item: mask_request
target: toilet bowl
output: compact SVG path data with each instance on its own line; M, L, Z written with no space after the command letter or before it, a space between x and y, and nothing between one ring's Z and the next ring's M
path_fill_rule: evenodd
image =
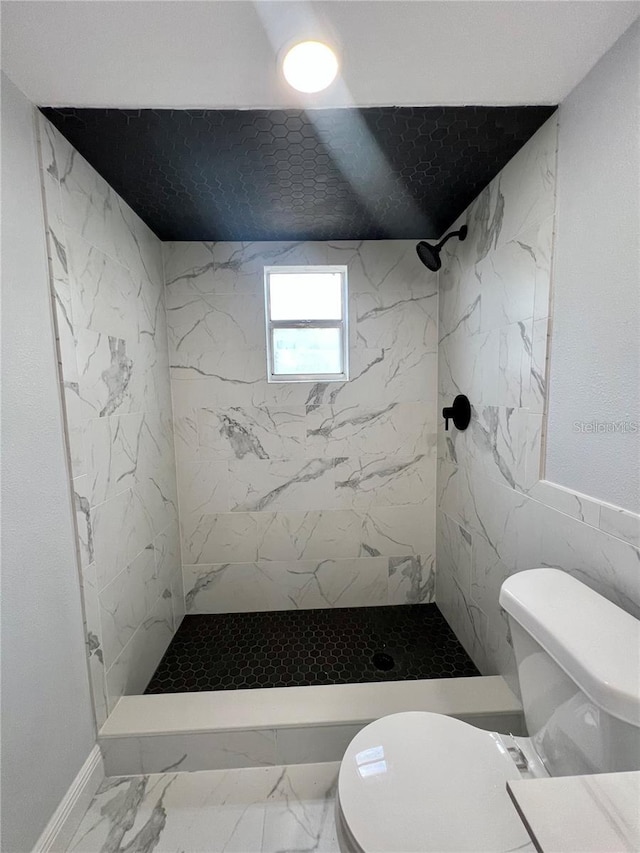
M506 781L521 779L523 774L511 754L519 755L524 739L507 737L480 729L451 717L427 712L405 712L385 717L365 727L351 742L341 763L336 801L336 823L341 853L431 851L435 853L483 851L535 850L511 802L506 789Z
M336 800L336 825L341 853L496 853L535 850L505 787L510 780L640 769L640 622L565 573L554 569L534 569L512 576L501 586L500 603L509 616L528 737L523 738L486 731L452 717L424 711L403 712L379 719L362 729L348 745L340 767Z

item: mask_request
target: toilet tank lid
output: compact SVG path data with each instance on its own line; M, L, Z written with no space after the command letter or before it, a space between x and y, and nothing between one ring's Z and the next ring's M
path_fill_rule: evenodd
M499 600L505 611L530 634L533 638L598 706L613 716L640 727L640 621L563 571L550 568L539 568L521 572L508 578L502 585Z

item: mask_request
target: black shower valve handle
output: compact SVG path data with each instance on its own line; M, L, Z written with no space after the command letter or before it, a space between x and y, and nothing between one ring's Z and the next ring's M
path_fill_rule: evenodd
M464 395L457 395L454 400L452 406L443 408L442 413L445 420L445 430L449 430L449 420L453 420L454 425L458 430L463 431L468 427L471 417L471 407L468 398Z

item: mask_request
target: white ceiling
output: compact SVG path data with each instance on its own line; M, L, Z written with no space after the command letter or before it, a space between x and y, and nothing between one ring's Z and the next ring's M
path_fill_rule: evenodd
M452 0L333 0L329 2L222 2L218 0L146 0L58 2L10 0L2 3L2 67L24 93L39 105L75 106L251 108L306 105L318 106L371 105L547 104L560 102L640 13L640 2L487 0L472 2ZM276 58L286 43L308 37L322 38L337 47L342 59L342 77L329 91L299 100L280 78Z

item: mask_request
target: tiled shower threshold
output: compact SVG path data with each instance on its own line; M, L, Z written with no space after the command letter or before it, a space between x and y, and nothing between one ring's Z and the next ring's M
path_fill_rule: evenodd
M521 703L500 675L454 678L396 681L369 683L125 696L120 699L98 735L108 776L163 772L169 769L190 771L335 761L339 761L352 738L368 723L383 716L406 711L428 711L452 716L488 730L524 735Z
M414 607L366 608L366 614L343 611L287 611L262 620L265 614L217 617L187 617L149 686L155 684L159 673L172 671L174 655L188 661L192 642L200 643L199 661L210 641L216 653L210 671L227 686L212 690L197 682L190 692L182 692L174 682L172 692L121 697L99 734L108 776L163 772L168 769L189 771L339 761L352 738L368 723L382 716L405 711L429 711L453 716L485 729L523 734L522 707L501 676L480 676L433 604ZM394 660L394 668L377 670L372 655L387 654ZM283 675L290 674L281 687L262 661L265 657ZM222 680L224 674L242 671L242 684ZM333 673L331 679L350 683L317 683L323 672ZM241 659L228 658L223 649L241 649Z

